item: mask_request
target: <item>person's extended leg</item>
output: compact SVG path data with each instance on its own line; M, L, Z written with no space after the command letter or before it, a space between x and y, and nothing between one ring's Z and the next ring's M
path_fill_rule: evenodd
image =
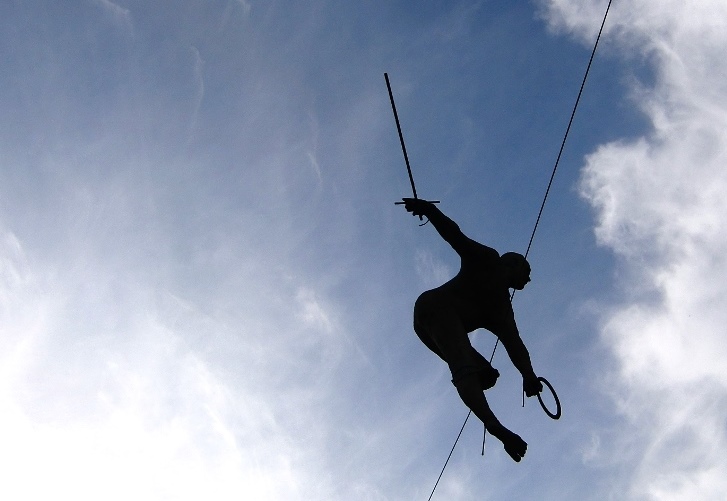
M519 462L525 454L527 449L527 443L519 436L502 425L491 410L482 391L478 375L475 373L470 373L457 379L455 386L462 400L484 424L488 432L489 432L503 443L505 450L514 461Z

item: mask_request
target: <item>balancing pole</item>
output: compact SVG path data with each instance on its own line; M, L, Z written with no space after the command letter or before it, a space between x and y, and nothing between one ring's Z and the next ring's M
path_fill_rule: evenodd
M391 104L396 124L398 134L405 161L414 199L418 199L417 193L410 164L407 153L398 115L395 104L393 94L390 83L389 78L387 73L384 73L384 75ZM405 202L395 202L396 205L400 205ZM431 201L431 203L439 203L439 201ZM423 220L422 215L419 215L420 220Z

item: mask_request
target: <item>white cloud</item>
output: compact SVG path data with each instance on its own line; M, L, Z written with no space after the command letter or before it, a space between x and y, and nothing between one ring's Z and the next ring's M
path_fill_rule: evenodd
M237 2L242 8L245 14L249 14L251 10L251 4L246 0L237 0Z
M443 284L454 276L449 267L444 263L438 260L431 252L421 249L417 249L415 256L415 267L417 274L425 287L433 288Z
M113 19L115 23L124 29L133 34L133 25L130 11L109 0L95 0L95 3L105 10Z
M192 46L190 48L193 58L193 83L194 87L193 108L191 115L188 131L188 142L196 131L199 112L201 106L204 98L204 62L199 51L196 47Z
M332 322L324 308L321 304L314 291L306 288L300 288L296 296L297 301L301 309L299 316L304 322L308 326L318 329L325 333L331 333L333 329Z
M328 391L328 385L306 385L311 369L302 365L298 383L263 377L290 369L281 363L291 352L272 353L252 371L257 335L240 338L236 331L254 321L254 317L233 327L202 313L193 304L146 289L143 284L124 283L96 268L87 274L31 271L18 240L6 232L1 256L4 270L0 291L6 300L0 313L1 351L0 358L0 467L5 473L0 495L6 499L27 500L61 496L77 499L241 499L272 499L329 498L330 485L324 473L325 425L312 405ZM310 322L308 336L329 317L313 295L301 294L302 310ZM237 354L232 367L205 351L225 349ZM79 285L93 279L93 298ZM204 337L203 349L194 346L195 338ZM269 343L265 348L272 351L277 343ZM294 336L290 324L283 330Z
M727 93L727 4L721 2L640 1L625 3L615 2L607 31L627 61L646 60L654 69L654 81L634 85L634 100L651 122L653 129L641 138L604 145L588 157L582 180L582 193L595 209L597 240L622 258L624 299L604 315L603 338L619 362L613 397L626 420L615 446L590 448L588 456L625 454L619 460L632 462L627 491L621 498L666 500L723 499L727 496L727 461L721 451L727 447L723 417L727 414L727 329L727 256L724 251L727 244ZM567 27L592 44L593 25L602 17L605 2L574 2L563 0L549 3L553 26Z

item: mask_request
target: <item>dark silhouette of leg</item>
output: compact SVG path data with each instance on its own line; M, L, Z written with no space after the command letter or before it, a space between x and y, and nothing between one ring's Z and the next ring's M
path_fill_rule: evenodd
M520 437L503 426L497 419L488 404L483 391L493 386L499 376L499 372L491 366L487 360L472 347L467 332L455 311L449 306L447 301L442 301L430 291L421 295L415 304L414 315L414 330L423 343L448 364L453 377L453 382L462 400L485 425L488 431L502 442L506 451L518 463L526 453L527 445Z
M460 396L463 401L484 424L488 432L501 441L506 451L514 461L519 462L525 454L527 449L527 443L519 436L502 425L491 410L482 391L477 373L473 373L456 380L455 385Z

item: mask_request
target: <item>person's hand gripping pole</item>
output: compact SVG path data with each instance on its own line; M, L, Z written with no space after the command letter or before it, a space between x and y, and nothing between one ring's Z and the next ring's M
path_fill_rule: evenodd
M413 194L413 199L418 200L417 193L408 157L399 120L389 79L387 73L384 73L384 75L393 112L402 149ZM396 205L406 204L403 200L402 202L395 202ZM432 201L429 203L439 203L439 201ZM423 216L419 214L420 220L423 220ZM421 225L420 226L426 224L426 222Z

